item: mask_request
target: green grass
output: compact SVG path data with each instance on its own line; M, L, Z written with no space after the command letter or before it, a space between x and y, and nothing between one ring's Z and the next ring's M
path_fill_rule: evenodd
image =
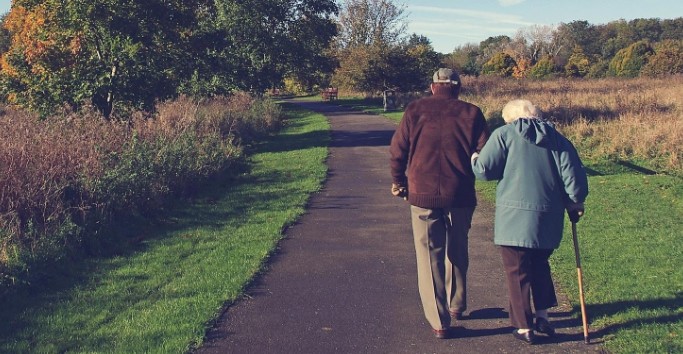
M177 208L160 223L139 229L140 237L132 250L115 257L94 259L80 265L78 272L53 277L43 284L4 300L0 325L0 352L14 353L33 352L57 353L112 352L119 353L184 352L201 342L209 325L216 319L222 307L235 300L258 273L282 236L284 228L293 222L303 213L310 194L318 190L325 177L329 126L325 118L288 106L291 117L282 133L256 148L249 164L251 171L209 187L206 193L182 208Z
M605 336L606 346L610 351L621 353L683 353L683 269L680 264L683 259L683 184L679 177L660 175L647 175L637 172L589 177L590 194L586 204L586 215L577 225L587 308L593 330ZM578 293L575 261L569 225L563 243L553 259L555 272L562 286L574 303L578 303Z
M606 349L614 353L683 353L683 269L680 264L683 259L683 184L680 177L644 174L638 170L627 170L619 163L610 164L602 161L583 161L591 172L602 174L588 177L590 191L586 204L586 214L577 225L577 230L584 285L584 292L591 336L604 339ZM580 316L577 272L570 225L566 220L564 239L551 260L555 280L570 300L576 317ZM477 187L482 198L494 202L496 182L478 182Z
M585 297L591 337L602 337L606 349L614 353L683 353L683 250L683 182L680 177L665 175L652 175L650 171L631 162L599 160L583 160L589 172L589 194L586 204L586 214L577 225ZM551 259L555 280L572 303L575 316L580 317L577 270L570 225L567 219L562 243ZM478 182L477 188L483 198L494 202L496 182Z
M606 350L616 353L683 353L683 181L679 175L654 174L645 161L626 161L597 156L594 160L583 160L590 175L589 182L590 193L586 203L586 214L577 225L577 229L590 331L593 337L602 337ZM571 301L575 316L580 318L577 272L570 225L567 219L562 243L551 259L555 280ZM369 108L373 103L363 100L340 100L341 104L370 112L384 115L377 101L374 109ZM496 182L477 182L477 189L483 199L494 202ZM398 122L402 112L392 112L389 118Z
M602 159L584 162L593 175L589 177L589 194L586 204L586 214L577 225L585 297L591 336L604 339L606 349L614 353L683 353L683 269L680 264L683 259L683 182L678 176L652 175L638 166ZM555 280L572 303L575 316L580 317L577 271L570 224L566 219L565 232L562 243L551 259ZM482 198L494 203L496 182L477 182L477 187Z

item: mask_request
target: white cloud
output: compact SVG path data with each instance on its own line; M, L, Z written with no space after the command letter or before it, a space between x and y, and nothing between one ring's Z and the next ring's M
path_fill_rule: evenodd
M450 19L453 21L464 21L469 18L471 20L510 24L517 26L530 26L534 24L530 22L522 20L519 16L501 13L469 10L456 8L437 7L425 6L408 6L408 10L421 15L417 16L411 16L412 18L419 19L423 19L428 16L430 18L435 19Z
M431 39L435 49L444 53L452 51L455 46L467 43L477 43L489 37L507 34L511 36L515 34L519 28L532 26L537 24L526 20L520 16L502 12L480 11L447 7L409 5L407 9L409 16L408 28L409 32L421 34ZM503 1L513 1L511 0L499 0Z
M514 26L505 26L484 24L471 21L451 21L439 20L437 21L411 21L409 24L409 29L413 32L427 35L428 34L451 35L477 35L481 33L495 35L505 33L515 32L518 28Z
M497 25L485 23L480 23L472 20L466 21L457 20L449 21L444 19L433 21L411 21L408 26L409 32L422 34L433 40L433 43L436 49L443 52L449 52L459 43L477 43L489 37L496 36L507 33L511 34L516 32L517 27L513 26Z
M498 0L498 2L501 6L506 7L517 5L526 1L527 0Z

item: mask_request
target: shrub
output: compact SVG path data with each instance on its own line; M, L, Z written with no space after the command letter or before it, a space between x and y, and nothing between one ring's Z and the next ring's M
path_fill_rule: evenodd
M243 146L279 128L280 111L274 101L258 100L246 94L197 101L184 97L158 105L156 116L136 114L128 121L105 120L100 114L89 110L44 120L22 111L7 110L0 120L0 283L20 281L32 264L55 261L71 250L78 250L84 242L89 245L97 231L113 221L133 215L150 216L159 211L168 199L191 194L202 181L228 169L233 161L240 157Z
M654 53L652 48L647 41L639 41L619 51L611 61L608 70L608 75L620 77L637 77L640 73L641 68L646 64L650 56Z
M585 54L581 48L576 48L572 54L569 58L567 63L565 66L565 73L567 77L583 77L587 75L590 69L590 62L589 57Z
M528 77L533 78L539 79L550 78L554 76L554 65L551 57L542 57L529 71Z
M599 59L598 61L591 65L588 72L586 76L588 78L604 78L607 76L607 72L609 68L609 61L603 59Z
M483 65L482 70L482 75L492 75L502 77L507 77L511 76L517 63L515 61L509 54L502 52L496 54L487 62Z
M654 48L655 54L651 56L646 64L642 67L642 74L651 77L662 76L672 74L683 74L683 40L666 40L655 44Z

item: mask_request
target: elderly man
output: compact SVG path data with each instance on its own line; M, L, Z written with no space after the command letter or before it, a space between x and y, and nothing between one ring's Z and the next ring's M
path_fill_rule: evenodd
M470 163L470 156L482 148L490 135L483 113L477 106L458 99L462 84L457 73L450 69L442 68L434 73L431 86L432 96L413 101L407 107L391 142L390 151L390 164L393 181L392 194L406 199L411 206L411 215L418 270L418 286L425 316L437 338L450 338L451 316L459 320L467 307L468 234L477 200L474 187L475 179Z

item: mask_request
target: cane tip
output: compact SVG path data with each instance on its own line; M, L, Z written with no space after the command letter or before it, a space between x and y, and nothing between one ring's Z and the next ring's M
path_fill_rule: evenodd
M586 337L584 341L585 343L586 344L590 344L590 340L587 338Z

